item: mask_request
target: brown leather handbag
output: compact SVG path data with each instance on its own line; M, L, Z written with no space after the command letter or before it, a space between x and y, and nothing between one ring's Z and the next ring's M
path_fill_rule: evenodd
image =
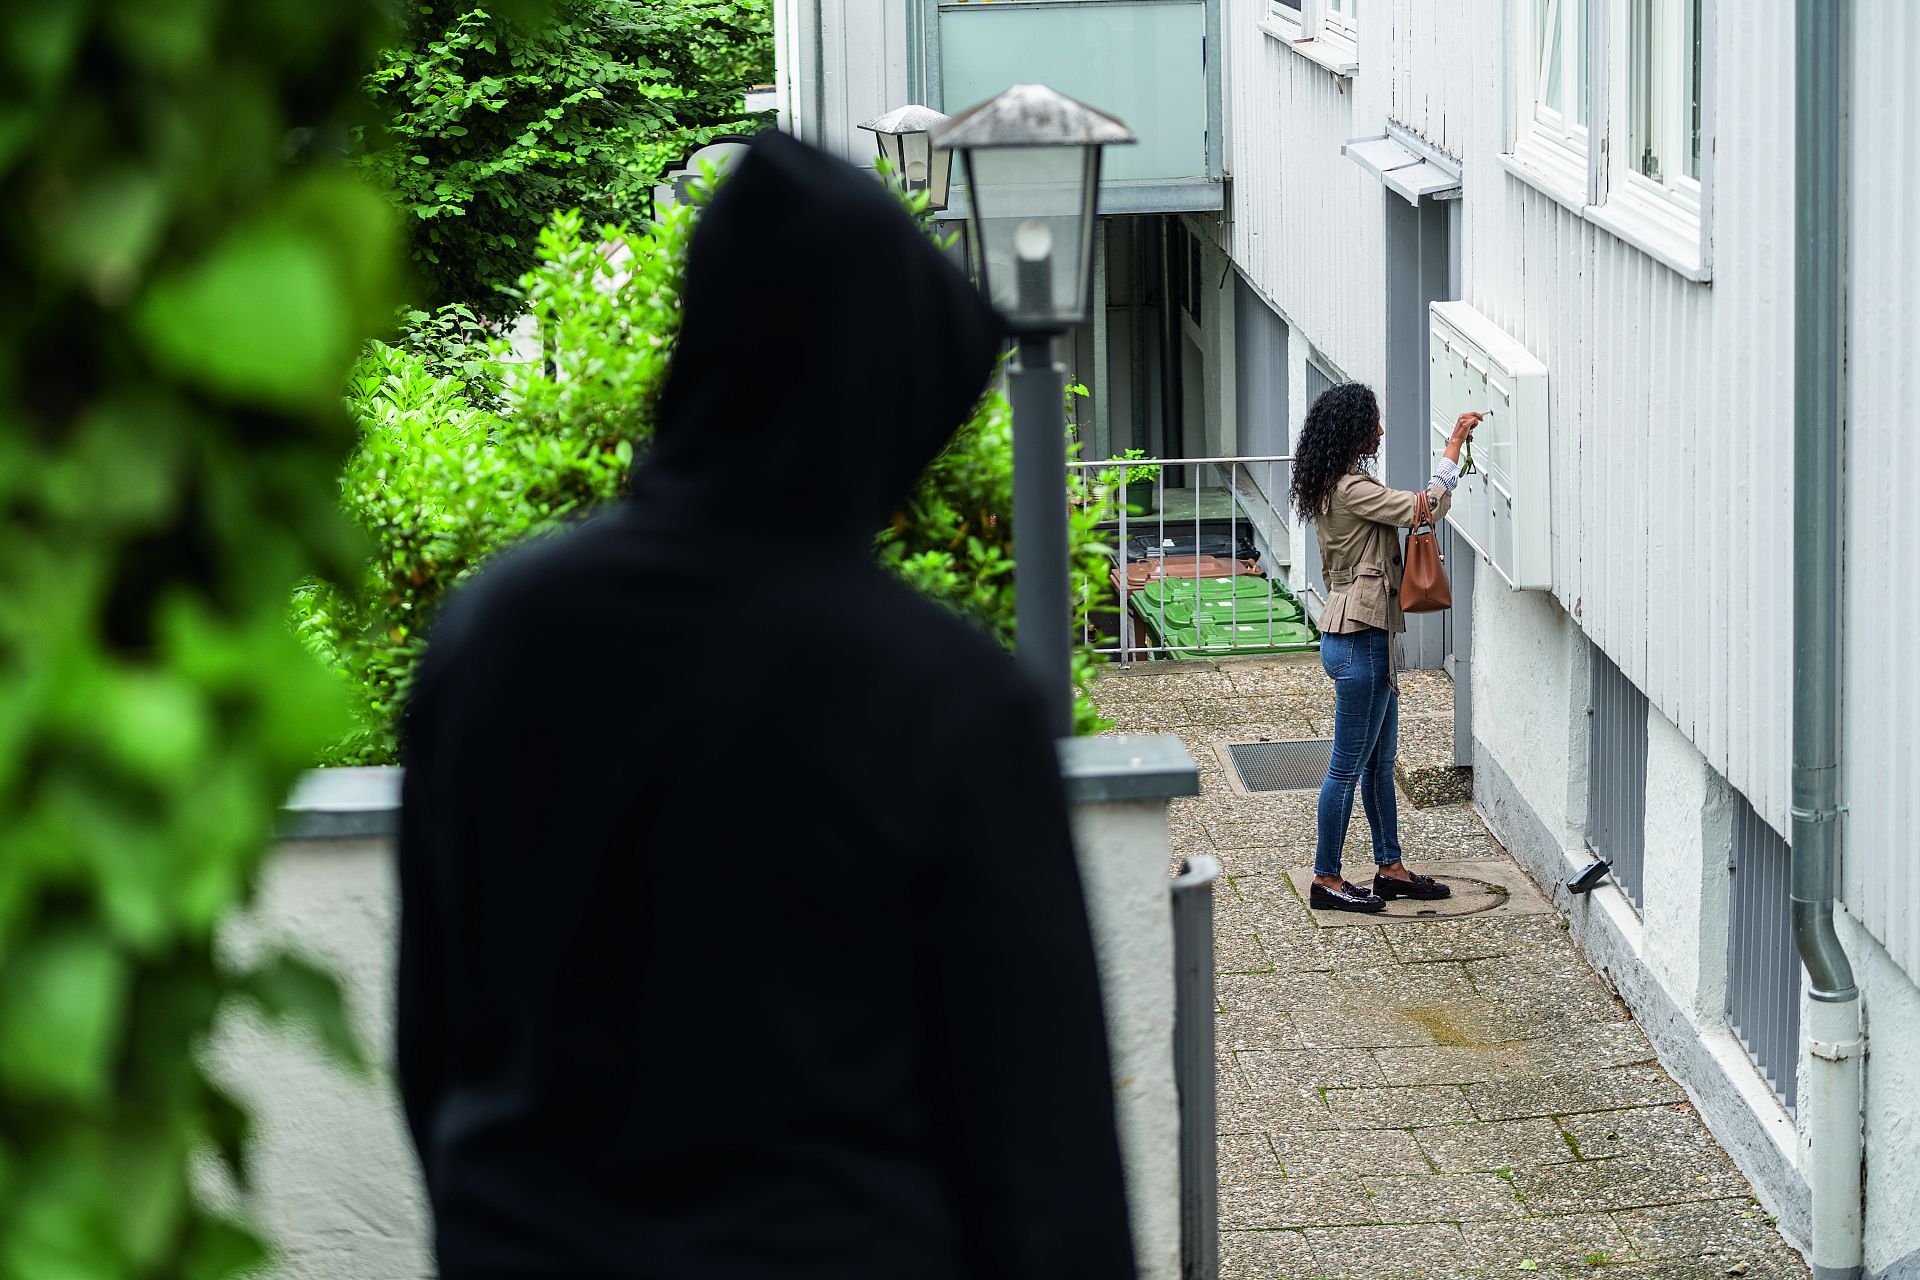
M1408 532L1404 554L1404 569L1400 592L1400 601L1403 612L1418 613L1447 610L1452 604L1450 586L1444 569L1444 558L1438 548L1429 494L1423 488L1417 495L1415 524Z

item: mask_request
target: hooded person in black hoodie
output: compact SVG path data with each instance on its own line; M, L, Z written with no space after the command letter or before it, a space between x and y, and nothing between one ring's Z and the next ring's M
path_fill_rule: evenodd
M689 250L684 321L652 448L625 503L576 530L507 555L450 603L436 629L409 707L400 862L402 897L398 1053L405 1108L433 1205L440 1273L449 1279L547 1277L1122 1280L1134 1276L1097 977L1056 762L1036 697L997 645L877 569L872 538L970 409L993 368L1000 329L991 311L872 178L780 134L762 135L704 213Z

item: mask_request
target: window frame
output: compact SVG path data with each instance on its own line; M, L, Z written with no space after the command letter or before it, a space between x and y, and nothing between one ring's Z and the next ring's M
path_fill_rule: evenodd
M1691 25L1693 0L1587 0L1588 126L1584 148L1566 132L1541 126L1539 29L1550 3L1571 5L1578 0L1512 0L1509 153L1499 158L1506 171L1689 279L1703 283L1711 280L1711 220L1714 162L1714 29L1717 0L1700 0L1698 94L1700 153L1698 178L1685 175L1684 164L1691 151L1691 98L1686 94L1693 44L1685 38ZM1668 33L1656 73L1664 77L1668 108L1658 114L1670 153L1683 158L1679 177L1655 182L1635 168L1637 60L1633 41L1635 16L1647 10L1659 14ZM1566 59L1571 36L1563 34L1561 56Z
M1306 16L1305 9L1310 0L1267 0L1263 18L1260 24L1263 31L1286 44L1291 45L1306 39Z
M1592 21L1596 0L1588 0L1584 44L1587 60L1586 124L1580 124L1547 105L1542 46L1550 9L1559 6L1561 36L1555 51L1563 81L1567 82L1567 102L1572 105L1579 95L1579 72L1572 50L1579 47L1572 24L1566 20L1579 0L1513 0L1516 25L1513 49L1517 52L1517 89L1512 104L1511 153L1518 162L1534 170L1539 178L1557 188L1560 197L1586 205L1600 202L1595 183L1596 132L1592 123L1603 118L1603 94L1596 93L1595 56Z
M1660 134L1663 153L1674 158L1690 152L1687 80L1692 71L1688 55L1693 43L1687 39L1692 7L1690 0L1632 0L1619 6L1618 34L1623 55L1618 61L1625 80L1621 96L1625 145L1620 148L1615 181L1632 196L1644 200L1669 202L1682 214L1697 217L1702 207L1702 183L1699 177L1685 174L1683 160L1679 172L1656 180L1640 170L1636 153L1644 149L1637 112L1643 86L1638 27L1643 13L1661 10L1662 53L1647 73L1651 91L1660 95L1652 132ZM1705 109L1702 101L1702 173L1705 168Z
M1258 24L1263 32L1287 45L1292 51L1341 78L1350 78L1358 72L1356 0L1296 0L1298 7L1283 0L1268 0ZM1331 7L1337 2L1347 8L1337 14Z
M1318 0L1318 33L1323 38L1330 36L1357 45L1357 0Z

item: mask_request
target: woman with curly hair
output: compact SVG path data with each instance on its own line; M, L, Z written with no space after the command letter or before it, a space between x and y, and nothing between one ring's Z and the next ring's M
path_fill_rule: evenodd
M1367 385L1351 383L1330 387L1310 407L1295 453L1290 497L1301 518L1316 522L1327 598L1320 619L1322 663L1336 690L1334 746L1319 797L1315 871L1309 902L1314 909L1377 912L1392 898L1439 899L1450 895L1448 885L1411 871L1404 865L1398 838L1394 770L1397 747L1398 700L1392 637L1406 628L1398 597L1402 571L1399 530L1415 525L1418 493L1388 489L1366 469L1384 435L1378 401ZM1371 830L1376 869L1371 893L1342 878L1341 857L1358 788ZM1481 417L1476 413L1461 414L1427 490L1436 522L1446 514L1457 479L1459 454Z

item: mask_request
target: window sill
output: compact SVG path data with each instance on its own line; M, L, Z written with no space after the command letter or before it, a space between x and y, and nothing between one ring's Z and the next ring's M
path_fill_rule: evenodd
M1300 19L1271 12L1258 23L1261 31L1268 36L1290 46L1304 39L1305 35Z
M1498 162L1509 174L1539 191L1572 212L1585 217L1587 210L1587 179L1584 166L1576 168L1570 152L1565 158L1557 157L1543 148L1523 146L1519 151L1499 155Z
M1508 174L1688 280L1697 283L1711 283L1711 270L1702 250L1703 239L1699 220L1674 210L1648 208L1650 202L1627 192L1615 192L1601 205L1586 204L1584 173L1576 181L1570 171L1528 149L1517 153L1499 155L1499 162Z
M1603 205L1588 208L1584 214L1589 220L1688 280L1698 283L1710 283L1712 272L1703 252L1701 217L1627 191L1615 191Z
M1358 72L1357 50L1353 44L1337 37L1325 35L1305 39L1300 25L1269 16L1260 22L1260 29L1268 36L1279 41L1295 53L1338 77L1350 79Z

